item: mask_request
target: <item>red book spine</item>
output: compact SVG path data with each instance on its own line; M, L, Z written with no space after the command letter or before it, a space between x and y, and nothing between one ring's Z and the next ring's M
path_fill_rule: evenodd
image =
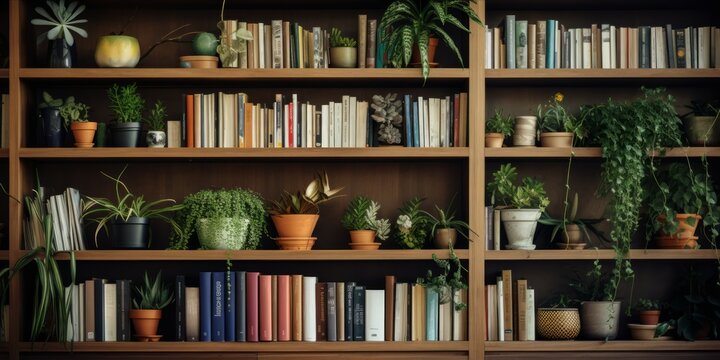
M272 275L259 275L259 341L272 341L272 288L271 283Z
M259 272L248 272L246 275L246 279L247 297L246 301L247 339L248 342L259 342L258 319L258 312Z
M291 337L291 328L290 321L291 303L290 298L291 296L290 275L279 275L277 280L278 284L278 337L278 341L290 341Z
M186 107L186 147L191 148L195 147L194 142L194 96L191 94L186 95L186 99L185 103Z
M460 126L459 121L460 103L459 94L455 94L453 101L453 147L459 147L460 139Z

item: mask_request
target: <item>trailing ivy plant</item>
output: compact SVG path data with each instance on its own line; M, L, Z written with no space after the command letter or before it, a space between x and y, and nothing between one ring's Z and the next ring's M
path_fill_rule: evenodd
M250 190L235 188L236 189L204 190L186 196L183 202L184 208L176 213L175 220L180 226L180 232L170 234L170 249L188 249L188 242L196 233L195 227L198 220L202 218L235 217L249 218L248 233L245 249L256 249L262 237L267 235L265 203L260 195Z
M634 273L628 256L633 236L638 227L640 216L640 210L646 189L644 185L648 176L656 170L655 154L663 155L665 146L680 146L680 121L673 105L674 99L661 88L655 89L642 88L642 96L634 100L619 102L611 99L606 103L588 108L586 114L594 124L596 141L600 144L602 151L602 165L600 195L611 195L609 207L613 228L610 235L615 253L615 264L608 283L615 299L620 281L634 279Z
M421 285L434 291L439 294L439 303L444 304L453 300L453 294L459 290L468 288L467 283L463 276L463 272L468 273L468 270L462 264L459 258L455 253L453 247L450 246L448 259L440 259L436 254L432 253L432 258L436 265L441 269L439 274L434 275L432 270L428 270L425 278L418 277L416 283ZM464 310L468 305L462 302L458 302L454 304L455 310Z

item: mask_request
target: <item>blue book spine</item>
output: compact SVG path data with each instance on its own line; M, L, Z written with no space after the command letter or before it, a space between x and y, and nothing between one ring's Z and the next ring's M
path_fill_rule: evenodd
M419 130L419 110L418 103L417 101L413 101L413 115L412 122L413 140L413 146L415 147L419 147L420 145Z
M236 341L240 341L242 342L246 341L246 271L240 271L235 273L236 281L236 306L235 310L236 318Z
M225 301L226 305L225 322L225 341L236 341L236 291L237 293L235 272L225 272L226 290L226 294Z
M425 288L426 294L426 337L427 341L438 341L438 325L439 297L437 292L433 289L427 287Z
M506 50L507 68L512 69L516 68L515 61L516 54L515 33L515 15L506 15L505 22L505 38Z
M404 106L405 131L406 147L413 147L413 143L412 126L411 127L412 119L411 107L412 105L412 95L405 95L403 104Z
M199 291L200 295L200 341L211 341L211 322L212 318L211 311L212 293L211 286L211 272L200 272L200 287Z
M211 320L211 340L215 342L221 342L225 340L225 321L224 317L226 300L225 281L225 272L212 272L211 293Z
M546 29L546 68L551 69L555 68L555 54L556 20L547 20Z

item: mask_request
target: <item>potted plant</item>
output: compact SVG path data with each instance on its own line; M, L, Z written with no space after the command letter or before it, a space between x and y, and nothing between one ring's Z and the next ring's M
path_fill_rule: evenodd
M684 130L690 146L717 146L720 142L720 126L716 126L720 112L720 99L706 101L699 101L693 100L690 105L685 106L691 109L691 112L683 116Z
M672 163L666 168L661 170L651 179L646 187L647 191L645 195L647 203L648 215L648 221L646 235L647 241L654 234L660 248L675 249L689 248L693 249L698 247L696 229L703 217L708 214L703 221L703 228L713 228L720 224L720 220L717 216L720 211L717 206L717 197L711 179L706 179L702 173L696 173L691 165L680 163Z
M88 21L77 17L85 10L85 5L78 5L76 1L65 6L65 0L56 1L48 0L47 2L50 12L41 7L36 7L35 10L42 18L36 18L31 20L31 24L38 26L51 26L50 30L41 34L38 38L38 43L47 38L48 42L48 66L52 68L72 68L76 57L75 39L72 32L87 39L88 33L77 25Z
M500 214L509 244L506 248L517 250L532 250L536 247L533 243L533 239L539 218L542 212L550 204L542 182L530 177L524 178L521 184L517 185L517 169L510 163L501 165L500 169L493 173L493 180L487 184L493 206L497 201L502 209Z
M581 121L566 111L562 104L564 97L563 93L557 92L553 97L548 104L538 106L537 116L540 133L540 142L543 147L572 147L575 139L582 139L585 134L585 130Z
M110 127L112 133L113 145L117 147L137 147L139 135L141 128L142 116L144 109L145 101L137 91L137 85L134 83L130 85L122 86L115 84L106 91L110 101L110 109L115 115L115 121L111 123Z
M249 190L238 188L232 189L203 190L187 195L182 202L184 208L176 213L174 219L180 226L180 231L170 235L170 248L178 250L187 250L190 240L197 234L199 248L207 249L252 250L257 248L263 236L267 235L266 228L266 218L265 203L259 194Z
M440 259L437 255L433 253L432 258L434 262L442 271L434 275L432 270L428 269L425 277L418 277L416 283L437 294L438 296L438 304L445 304L455 299L454 310L459 311L467 308L467 304L463 302L457 302L458 297L454 296L456 292L468 288L467 283L463 276L463 272L468 273L468 270L464 267L451 246L449 249L449 255L448 259Z
M284 190L279 200L271 200L267 210L271 217L279 236L276 240L283 249L299 249L310 250L316 239L311 236L319 217L319 205L325 202L341 196L342 187L333 189L330 185L327 173L323 172L322 174L317 174L304 190L293 193Z
M88 121L88 112L90 107L80 102L76 102L74 97L70 96L60 108L60 116L63 118L66 129L69 124L72 131L76 147L85 148L90 148L94 145L93 141L97 127L97 123Z
M638 318L640 323L646 325L656 325L658 324L661 312L661 305L659 301L650 299L640 298L635 306L635 310L636 310L638 314Z
M404 203L400 209L398 218L396 222L396 236L399 246L410 249L422 249L428 237L430 230L430 225L428 219L421 211L421 205L424 200L418 197L414 197Z
M167 141L167 137L165 131L167 113L165 105L160 101L158 100L154 105L153 109L151 109L147 119L145 121L148 127L148 132L146 138L147 147L160 148L165 148Z
M551 242L555 239L559 232L562 236L562 242L556 244L563 249L584 249L588 243L582 242L583 234L589 241L591 238L588 229L601 239L607 241L604 234L593 226L606 220L604 219L581 219L577 218L578 204L578 194L575 193L566 218L560 219L552 218L545 210L538 221L540 224L552 226L552 233L550 238Z
M422 69L422 76L425 81L429 75L430 68L439 65L434 62L435 49L440 39L453 51L462 66L464 66L463 59L454 41L444 28L447 23L465 32L471 31L456 17L455 13L459 13L467 17L472 21L478 24L483 24L470 5L470 0L459 0L455 1L435 0L424 1L416 0L395 0L386 9L379 24L377 29L387 29L381 39L389 56L390 63L396 68L405 67L411 62Z
M147 249L150 244L150 219L156 219L163 220L169 224L174 232L180 231L179 225L168 215L183 208L182 204L176 204L174 199L162 199L150 202L146 201L143 195L135 196L121 179L127 167L126 165L118 176L114 177L103 172L100 173L114 182L116 199L112 200L104 198L87 196L83 211L83 217L87 217L97 224L95 232L95 244L98 245L97 240L100 230L110 227L109 234L114 249ZM93 219L92 215L99 216Z
M357 41L350 37L343 37L340 30L334 27L332 27L330 35L330 64L332 67L347 68L353 68L357 67Z
M145 272L143 281L140 285L135 287L136 296L133 300L133 309L129 310L129 318L132 319L135 335L140 341L158 341L161 336L157 335L157 331L162 314L162 309L169 305L174 299L171 289L161 278L161 272L158 272L153 281L150 280L147 272Z
M582 333L584 338L594 340L612 340L617 337L621 307L621 301L615 301L615 287L611 282L611 278L610 274L603 272L602 266L599 260L595 260L591 269L586 275L585 281L578 275L569 285L576 291L580 300L580 309Z
M64 103L63 98L54 99L48 92L42 92L42 101L38 106L40 123L39 125L42 131L44 146L49 147L58 147L62 146L63 140L63 123L60 115L60 111Z
M386 240L389 235L390 229L390 225L388 219L377 218L380 206L377 202L364 196L357 196L350 201L346 210L341 219L341 223L350 233L351 242L350 245L352 249L363 250L373 250L378 249L381 243L375 243L376 238L382 241Z
M503 145L504 139L513 134L513 118L509 115L507 116L503 115L502 109L496 109L495 114L491 117L486 119L486 123L485 146L492 148L501 148Z
M425 216L430 227L430 235L433 236L435 248L445 249L454 247L458 232L463 237L469 240L469 232L475 233L469 226L467 222L455 218L455 212L453 206L454 196L446 209L442 209L435 204L436 216L424 210L420 210L421 214Z
M558 301L547 307L538 307L536 316L537 334L542 338L548 340L574 340L580 335L581 327L581 321L578 309L576 304L580 302L565 295L561 295Z

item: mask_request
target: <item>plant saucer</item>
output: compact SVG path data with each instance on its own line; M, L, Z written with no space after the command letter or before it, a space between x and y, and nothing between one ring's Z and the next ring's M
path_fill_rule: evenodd
M535 244L525 245L514 245L508 244L507 246L506 244L506 249L513 250L535 250L536 246Z
M351 249L356 250L376 250L380 248L381 243L377 242L373 243L349 243Z
M159 342L163 335L148 335L150 336L138 335L137 334L133 336L139 341L142 342Z

